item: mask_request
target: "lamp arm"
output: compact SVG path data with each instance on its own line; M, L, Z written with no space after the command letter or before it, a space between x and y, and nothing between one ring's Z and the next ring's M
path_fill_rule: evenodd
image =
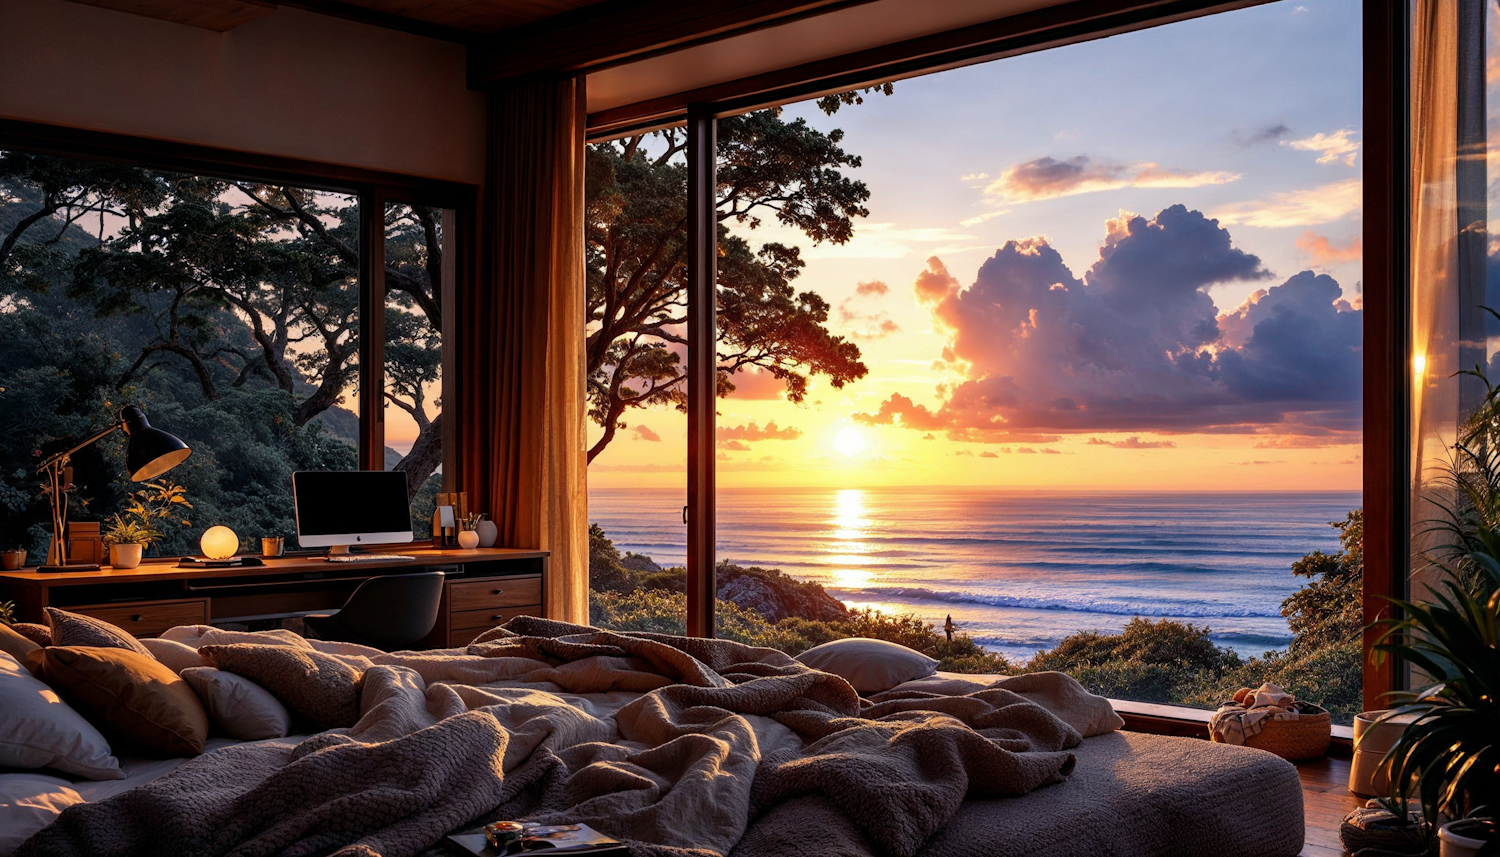
M43 473L49 468L62 462L78 451L98 441L124 426L124 421L119 421L103 429L66 451L54 454L43 461L38 467L36 472Z

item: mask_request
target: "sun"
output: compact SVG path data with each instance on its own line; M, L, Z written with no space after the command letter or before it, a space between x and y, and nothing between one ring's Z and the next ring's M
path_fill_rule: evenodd
M833 447L844 456L851 457L863 451L867 447L863 432L859 429L854 427L846 427L837 432L833 439Z

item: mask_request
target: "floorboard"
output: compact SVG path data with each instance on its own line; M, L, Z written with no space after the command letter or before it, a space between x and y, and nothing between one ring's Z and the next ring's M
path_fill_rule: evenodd
M1349 759L1326 758L1299 764L1298 769L1304 795L1306 838L1301 857L1345 857L1339 838L1339 825L1343 817L1351 810L1364 804L1364 799L1350 793L1347 789L1350 766Z

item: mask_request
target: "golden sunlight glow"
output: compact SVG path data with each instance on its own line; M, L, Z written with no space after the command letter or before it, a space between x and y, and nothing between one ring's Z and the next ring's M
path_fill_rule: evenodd
M1413 358L1413 373L1415 378L1420 379L1423 375L1425 371L1425 355L1421 354L1416 354Z
M850 426L842 429L835 435L832 442L835 449L845 456L851 457L863 451L867 447L863 432L858 428Z

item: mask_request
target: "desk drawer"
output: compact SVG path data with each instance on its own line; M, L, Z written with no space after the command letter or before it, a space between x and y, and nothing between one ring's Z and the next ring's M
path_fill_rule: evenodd
M450 610L454 613L541 604L542 600L542 579L538 576L522 577L499 577L451 583L449 589Z
M471 629L488 629L504 623L517 616L525 615L534 616L542 616L542 609L540 604L500 609L454 612L450 614L450 628L455 632Z
M90 605L65 608L72 612L92 617L114 625L136 637L152 637L179 625L207 624L209 620L209 599L186 599L180 600L141 602L124 604Z

